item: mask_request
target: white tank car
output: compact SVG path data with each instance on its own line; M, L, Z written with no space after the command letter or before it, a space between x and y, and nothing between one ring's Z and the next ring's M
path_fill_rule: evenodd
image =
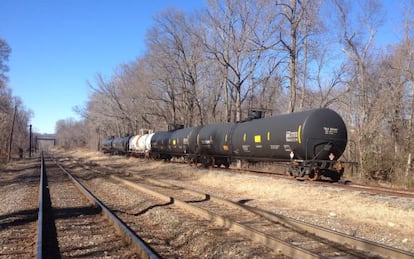
M129 149L131 153L134 153L138 151L139 150L138 145L138 139L143 135L135 135L131 137L129 141Z
M139 147L142 147L144 151L144 155L147 156L148 156L151 150L151 139L154 134L155 133L144 134L141 138L138 139Z
M131 154L134 155L140 156L144 156L148 155L151 149L151 139L154 134L155 133L149 133L147 134L139 134L132 137L131 138L129 142L129 149Z

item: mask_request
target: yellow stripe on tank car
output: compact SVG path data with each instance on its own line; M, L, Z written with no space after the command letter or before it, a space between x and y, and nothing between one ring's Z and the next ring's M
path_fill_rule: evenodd
M270 141L270 131L268 131L267 134L267 140Z
M255 143L261 143L261 135L255 135L254 139Z
M246 142L247 136L246 132L245 134L244 132L243 138L243 142Z
M303 126L299 125L298 130L298 143L301 144L301 127Z

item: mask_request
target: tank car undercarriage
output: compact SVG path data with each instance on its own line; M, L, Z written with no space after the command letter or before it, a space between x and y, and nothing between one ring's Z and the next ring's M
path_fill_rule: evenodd
M218 157L205 155L201 155L199 159L200 160L199 162L205 167L221 167L222 165L226 168L229 168L231 163L230 158L226 157Z
M288 168L288 175L298 179L308 179L313 181L322 179L322 177L329 177L332 181L336 182L340 180L344 172L344 167L340 161L316 161L312 160L310 161L292 161Z
M287 173L288 175L295 178L299 180L303 179L307 179L313 181L330 179L334 182L338 182L342 178L344 171L344 167L341 161L321 160L317 161L313 160L306 161L300 160L295 160L289 163ZM205 168L214 167L220 168L222 165L225 168L229 168L232 161L238 160L235 158L231 159L230 157L221 157L206 155L202 155L189 162L194 164L201 163ZM246 160L250 163L255 162L264 162L262 161Z

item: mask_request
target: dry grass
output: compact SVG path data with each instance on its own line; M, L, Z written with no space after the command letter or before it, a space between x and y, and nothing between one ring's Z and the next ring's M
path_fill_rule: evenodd
M232 191L237 193L242 197L248 195L255 199L260 200L261 203L268 202L281 207L292 207L298 210L310 212L323 216L333 216L369 224L409 228L414 231L414 200L411 208L407 205L402 207L397 203L393 203L398 199L391 199L368 196L355 191L348 191L338 188L316 188L308 183L301 183L282 180L274 180L269 178L259 177L261 178L241 175L236 177L232 175L224 175L221 173L212 172L200 177L196 182L204 185L213 186L218 189L223 189L231 187Z

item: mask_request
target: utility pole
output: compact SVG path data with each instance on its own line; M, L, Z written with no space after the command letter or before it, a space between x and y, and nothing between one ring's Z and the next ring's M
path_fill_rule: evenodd
M10 162L11 156L12 144L13 138L14 126L17 113L17 104L15 104L15 107L13 117L12 124L10 132L9 141L9 146L8 153L7 162Z
M29 158L31 158L32 150L32 124L30 124L29 127Z

